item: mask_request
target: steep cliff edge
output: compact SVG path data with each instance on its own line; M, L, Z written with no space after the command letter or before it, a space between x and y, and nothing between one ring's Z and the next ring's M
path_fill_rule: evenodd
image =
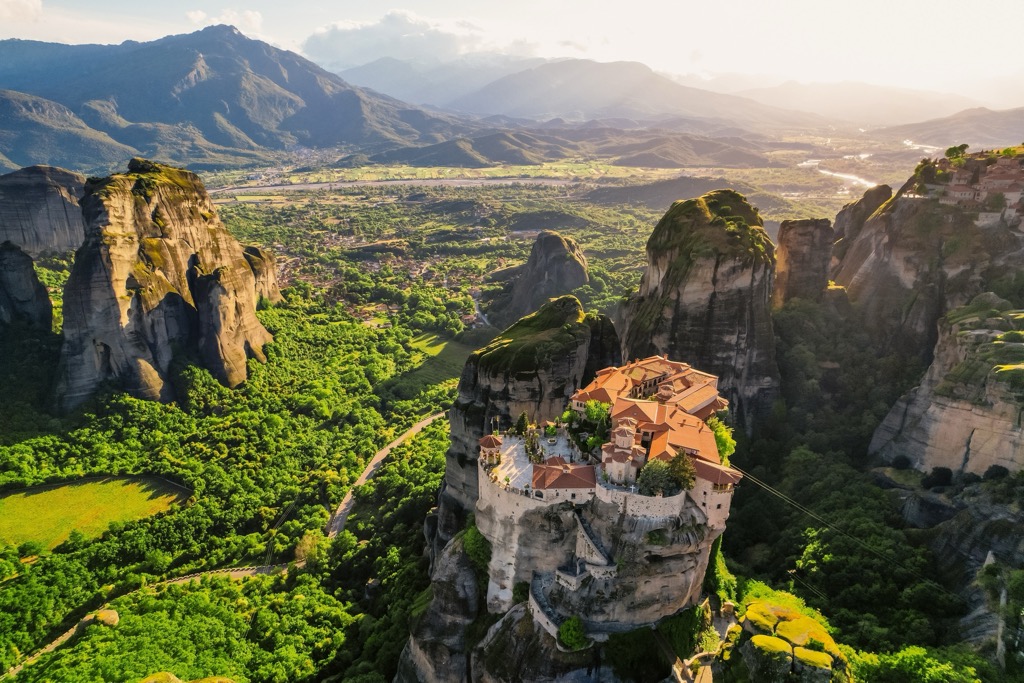
M988 292L977 297L968 305L950 312L939 324L939 336L932 363L920 385L899 400L876 430L869 450L889 462L900 456L905 456L916 469L926 471L939 467L982 475L990 466L999 465L1014 473L1024 467L1024 431L1019 420L1024 406L1024 311L1014 310L1008 302Z
M199 360L221 383L233 387L247 379L246 359L252 357L265 361L261 348L272 338L255 316L258 281L241 245L223 227L201 182L194 173L133 158L126 173L88 182L82 203L87 239L78 251L64 294L64 335L56 390L58 407L64 411L79 405L103 382L112 380L139 397L156 400L173 399L168 373L173 355L182 352ZM271 299L276 290L265 270L260 280Z
M625 359L640 358L655 354L681 360L719 377L719 386L729 401L738 421L749 431L758 415L766 411L778 395L779 379L770 309L775 263L775 248L763 228L763 220L742 195L731 190L717 190L696 199L676 202L656 226L647 244L648 266L642 277L640 291L625 304L620 331Z
M507 302L497 301L489 314L498 325L506 325L536 310L551 298L562 296L589 282L588 264L582 250L576 241L555 231L545 230L538 235L525 266L519 269Z
M792 298L801 298L819 302L828 285L828 277L834 233L831 223L828 219L783 220L779 230L775 279L772 301L773 308L779 308Z
M446 515L444 498L451 498L461 510L471 510L477 499L477 458L480 438L498 427L507 428L524 411L537 423L553 419L564 411L571 394L590 380L599 368L620 364L618 340L611 322L603 315L586 314L576 297L565 296L547 303L536 312L516 322L486 346L470 356L461 375L456 401L451 409L451 446L447 455L445 482L439 521L440 537L446 542L462 523Z
M0 331L4 326L18 321L33 329L50 331L52 323L52 308L46 288L39 280L35 272L32 259L17 246L7 240L0 244Z
M833 273L836 283L847 288L851 302L859 309L867 326L881 347L917 355L928 361L937 338L937 320L950 310L966 304L984 291L1007 289L1024 256L1024 237L1001 221L979 225L977 208L941 203L939 199L908 194L913 179L867 219L859 233L846 236L836 248L841 258Z
M84 223L79 202L84 192L85 176L59 168L39 165L25 168L0 176L0 242L10 241L34 258L44 253L63 253L75 250L83 243L85 232Z

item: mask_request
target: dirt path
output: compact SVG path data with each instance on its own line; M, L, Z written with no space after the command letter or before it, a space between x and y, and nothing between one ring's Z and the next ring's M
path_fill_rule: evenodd
M337 508L327 526L327 538L333 538L344 529L344 526L354 504L352 489L363 484L376 473L382 462L394 448L421 431L427 426L446 414L442 412L431 415L419 421L408 430L379 451L370 461L360 476L349 490Z

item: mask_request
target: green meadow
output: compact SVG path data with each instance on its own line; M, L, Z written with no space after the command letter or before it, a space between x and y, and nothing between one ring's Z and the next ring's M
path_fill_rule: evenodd
M37 542L47 549L52 549L67 539L73 530L77 530L89 538L99 537L112 522L125 522L143 518L169 509L188 498L189 492L166 481L153 478L108 478L53 486L43 486L0 496L0 541L16 547L24 542Z

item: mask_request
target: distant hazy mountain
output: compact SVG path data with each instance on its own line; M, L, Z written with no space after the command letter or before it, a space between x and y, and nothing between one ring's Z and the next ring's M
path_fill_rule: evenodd
M467 56L455 61L442 64L426 65L387 57L340 72L340 76L350 83L370 88L407 102L444 107L453 101L479 89L500 78L547 62L540 58L518 58L494 53Z
M542 120L556 117L580 121L605 118L656 119L675 117L713 119L720 124L727 123L758 131L792 128L815 128L824 126L827 122L819 116L767 106L749 99L686 87L654 72L647 66L634 62L601 63L588 60L567 60L549 63L501 78L474 92L450 102L449 107L459 111L481 114L501 114Z
M983 148L999 148L1020 144L1024 139L1024 107L998 111L980 107L962 111L951 116L900 126L885 128L873 131L874 135L887 139L900 140L909 139L917 143L944 148L957 144L968 143L976 152Z
M978 102L959 95L881 86L855 82L806 84L790 81L777 86L742 90L734 93L768 105L810 112L832 119L848 121L862 126L895 125L949 115L967 108L977 106Z
M467 129L455 119L426 112L386 96L355 87L300 56L248 38L230 26L214 26L191 34L170 36L147 43L128 42L113 46L52 44L18 40L0 41L0 87L24 92L62 104L85 125L127 147L171 161L201 163L239 162L293 146L326 147L341 145L376 146L437 142ZM4 120L0 128L8 136L19 132ZM77 163L63 164L80 168L90 165L85 157ZM45 161L40 157L31 157L30 163Z
M115 163L133 154L133 148L118 142L105 133L92 129L65 106L46 99L8 90L0 90L0 173L39 163L67 167L80 167L82 159L91 159L93 166Z

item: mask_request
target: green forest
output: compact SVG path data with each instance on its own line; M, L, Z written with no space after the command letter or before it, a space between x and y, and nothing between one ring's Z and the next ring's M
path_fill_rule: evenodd
M588 311L611 312L639 283L647 237L660 216L643 207L564 197L563 188L413 188L397 186L285 194L223 203L217 210L238 240L273 250L282 266L283 304L262 304L257 316L273 335L266 364L250 361L248 382L230 391L186 358L179 359L174 379L177 402L166 405L136 399L109 387L71 416L54 415L50 391L60 345L59 315L49 335L11 327L0 338L0 386L23 389L0 394L0 497L43 484L69 486L90 477L156 476L185 492L159 512L111 522L101 531L74 532L52 549L34 539L0 545L0 670L7 670L102 606L118 611L117 627L92 620L65 644L17 674L24 681L132 681L165 670L185 681L220 674L240 683L329 680L374 683L393 679L412 615L430 599L422 523L440 488L449 433L443 419L395 450L375 479L355 490L356 510L336 539L323 535L331 514L372 455L422 417L449 407L464 358L498 332L469 322L477 297L482 309L507 287L501 270L525 262L537 230L559 229L579 241L590 263L590 283L575 292ZM820 304L794 300L774 316L784 385L769 425L750 438L740 434L731 462L751 475L738 491L717 563L723 578L714 588L740 601L774 587L815 612L845 651L858 681L1013 681L974 653L957 647L956 621L965 610L922 540L904 529L895 499L871 482L866 455L868 439L890 406L924 372L921 363L874 346L855 317L832 296ZM622 674L646 681L657 674L628 661L658 661L650 642L625 636L608 647ZM285 571L237 580L216 573L174 584L165 581L216 568L281 565ZM67 276L71 257L36 263L44 281L56 295ZM1024 487L1009 476L990 483L1012 500Z

